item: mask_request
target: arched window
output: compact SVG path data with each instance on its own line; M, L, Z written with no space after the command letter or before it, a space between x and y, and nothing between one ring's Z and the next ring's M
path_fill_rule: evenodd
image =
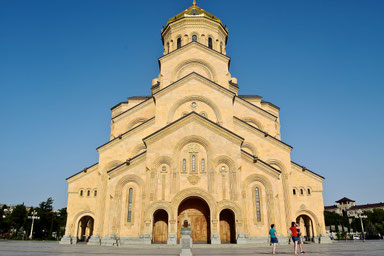
M186 159L183 159L182 167L182 171L185 172L186 172Z
M256 218L258 222L261 222L261 211L260 196L260 192L258 187L256 187L255 190L255 195L256 211Z
M177 49L181 48L181 38L180 36L177 40Z
M212 39L210 36L208 39L208 46L211 50L213 48L213 44Z
M296 195L296 189L293 189L293 195Z
M94 197L98 196L97 195L97 190L94 190Z
M80 195L82 198L83 194L83 190L80 190Z
M196 156L194 155L192 155L192 171L196 171Z
M132 212L133 196L133 189L131 188L129 189L128 202L128 214L127 221L130 222L132 221Z
M201 159L201 172L204 172L205 170L205 159L203 159L205 158Z
M193 34L195 35L192 35L192 40L193 42L197 42L197 35Z
M300 194L303 195L304 195L304 193L303 189L300 189Z
M308 195L311 195L311 191L309 187L307 190Z
M90 195L90 190L87 190L87 197L91 196Z

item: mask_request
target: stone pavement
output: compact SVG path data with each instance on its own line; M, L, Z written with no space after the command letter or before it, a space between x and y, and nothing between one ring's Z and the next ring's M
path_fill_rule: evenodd
M83 255L144 255L148 256L153 255L179 255L180 249L174 246L160 245L137 246L121 247L110 247L88 246L84 244L72 245L59 245L58 242L12 241L8 241L0 240L0 256L25 256L68 255L72 256ZM324 244L318 244L304 245L304 249L308 252L304 255L318 256L339 255L380 256L384 255L384 240L376 240L374 241L368 241L364 243L361 241L348 241L336 242L330 245ZM253 247L249 245L195 245L193 252L195 256L204 256L221 255L225 256L234 255L271 255L271 247ZM277 255L293 255L293 250L292 246L283 245L277 247Z

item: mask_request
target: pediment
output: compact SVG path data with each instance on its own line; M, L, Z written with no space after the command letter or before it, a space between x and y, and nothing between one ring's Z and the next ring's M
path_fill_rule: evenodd
M192 72L171 84L167 86L153 94L154 97L158 97L173 89L175 89L184 85L188 82L193 81L198 81L200 85L201 84L220 92L233 98L236 94L228 89L214 82L199 74L195 72Z
M172 134L181 129L183 136L192 135L201 135L203 134L207 136L208 133L223 137L227 140L240 146L243 142L244 138L229 130L196 113L197 112L192 112L185 116L184 116L153 133L142 139L147 148L149 144L153 143L170 134ZM212 140L212 136L208 139Z

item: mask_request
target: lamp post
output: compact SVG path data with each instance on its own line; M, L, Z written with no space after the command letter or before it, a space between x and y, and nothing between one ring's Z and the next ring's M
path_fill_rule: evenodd
M30 213L33 215L29 216L28 215L28 219L32 219L31 231L29 237L29 239L32 239L33 231L34 224L34 220L37 219L37 220L41 218L38 216L37 215L37 211L35 210Z

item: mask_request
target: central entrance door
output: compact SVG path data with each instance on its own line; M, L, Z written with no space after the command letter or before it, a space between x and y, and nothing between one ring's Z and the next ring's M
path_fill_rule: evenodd
M192 233L192 237L193 243L210 243L210 212L208 204L203 200L196 197L191 197L193 198L188 198L183 201L180 205L178 209L177 231L178 243L180 242L180 230L184 219L186 219L190 222Z

